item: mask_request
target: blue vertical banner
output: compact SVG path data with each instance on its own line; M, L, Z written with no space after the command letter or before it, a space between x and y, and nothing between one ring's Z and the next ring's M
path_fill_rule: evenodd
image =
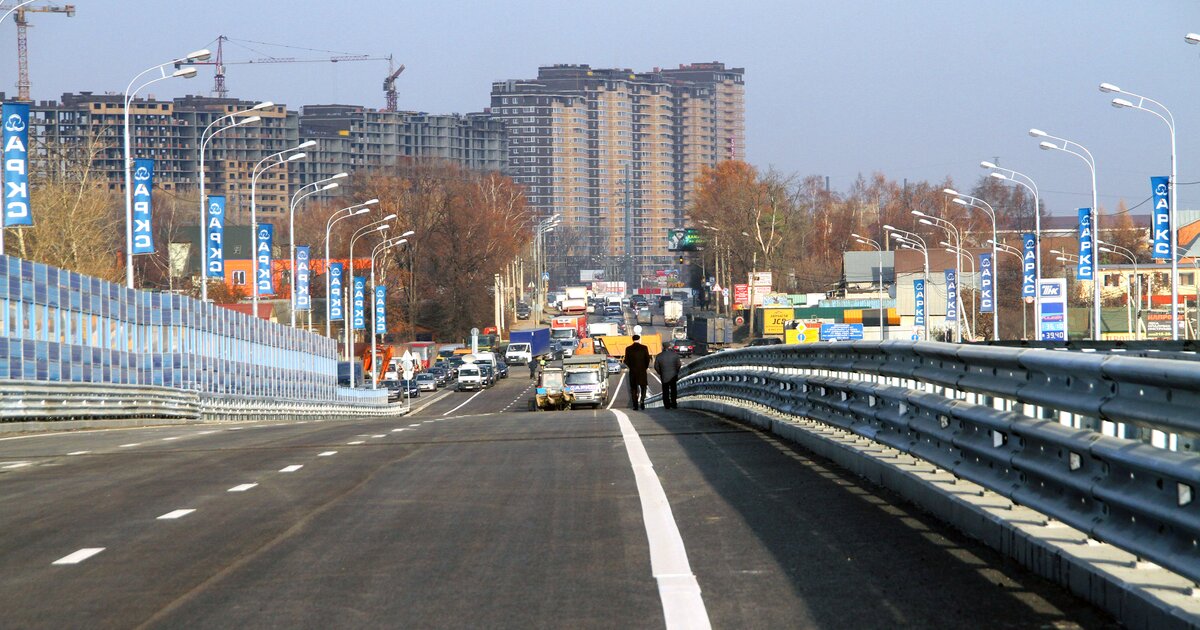
M1158 177L1151 177L1153 207L1152 209L1153 227L1152 258L1167 259L1172 257L1171 249L1172 245L1171 232L1170 205L1174 201L1170 199L1169 182L1169 177L1162 176Z
M374 288L374 332L377 334L386 334L387 330L385 306L386 302L386 285L379 285Z
M980 313L991 313L994 309L994 274L992 253L982 253L979 255L980 285Z
M354 330L363 330L366 328L365 323L365 277L353 277L353 283L351 299L352 301L352 325Z
M134 160L133 170L132 215L133 220L132 235L132 253L136 255L155 253L152 229L152 195L154 164L154 160L142 158Z
M946 269L944 272L945 276L946 292L946 303L945 322L956 322L958 312L957 277L955 269Z
M342 321L344 318L344 294L343 263L338 263L330 263L327 273L329 274L329 294L328 299L329 311L328 313L329 321Z
M30 194L28 176L28 139L29 105L25 103L4 103L2 107L2 116L4 121L3 138L4 182L4 204L3 219L0 225L8 227L33 225L30 204Z
M206 245L202 246L206 252L205 257L205 263L207 267L207 277L212 278L224 278L223 234L226 200L224 196L210 196L208 198L208 204L206 220Z
M1021 294L1023 298L1034 298L1036 295L1036 287L1037 255L1036 251L1037 245L1037 241L1034 234L1030 233L1022 234L1023 247L1022 262L1022 273L1023 281Z
M258 296L271 295L275 293L273 285L272 268L273 224L259 224L256 231L256 279Z
M1091 213L1091 208L1079 208L1078 212L1079 240L1079 260L1077 270L1077 280L1092 280L1094 276L1094 248Z
M299 311L307 311L311 309L311 275L310 246L297 246L296 251L296 268L294 272L295 302L295 308Z
M925 327L926 323L926 288L924 279L914 279L913 282L915 306L914 309L914 327L919 328Z

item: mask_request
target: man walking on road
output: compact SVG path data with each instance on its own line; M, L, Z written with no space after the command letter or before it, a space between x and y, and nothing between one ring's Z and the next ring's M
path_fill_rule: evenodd
M540 357L535 357L530 359L528 366L529 371L531 380L536 378L537 374Z
M677 383L681 367L681 357L671 346L667 346L662 352L657 355L654 361L654 367L662 383L662 400L664 408L672 409L677 407Z
M633 342L625 351L624 362L629 371L630 408L634 410L644 409L644 402L648 386L648 379L647 372L651 361L649 352L647 347L639 342L641 336L636 334L632 336Z

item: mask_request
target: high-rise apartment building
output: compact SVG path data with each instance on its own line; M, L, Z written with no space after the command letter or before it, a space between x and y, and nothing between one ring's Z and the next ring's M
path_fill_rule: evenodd
M504 123L508 137L509 174L526 188L528 201L539 217L561 216L562 223L549 238L551 245L548 251L553 285L578 283L580 269L606 269L635 286L661 269L675 266L665 240L668 228L681 227L701 168L728 159L745 158L743 70L714 62L639 74L627 69L594 69L587 65L566 64L540 67L537 79L497 82L492 85L490 114Z

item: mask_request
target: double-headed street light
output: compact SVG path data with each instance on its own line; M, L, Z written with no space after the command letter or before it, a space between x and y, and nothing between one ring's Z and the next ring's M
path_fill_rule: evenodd
M1039 143L1039 147L1044 150L1055 150L1065 152L1082 160L1089 168L1091 176L1092 198L1092 206L1090 210L1091 228L1093 240L1100 234L1098 222L1098 194L1096 182L1096 165L1094 157L1083 145L1060 137L1052 136L1039 129L1034 128L1029 130L1029 135L1035 138L1048 138L1054 142L1043 140ZM1101 297L1100 285L1098 281L1098 258L1093 251L1091 264L1093 287L1093 340L1101 340Z
M200 259L201 267L201 301L207 301L208 287L208 225L209 221L208 212L209 206L206 193L206 161L205 156L207 144L219 133L241 126L258 122L262 119L257 114L238 119L226 126L214 128L221 123L253 112L262 110L273 106L273 102L267 101L256 104L252 107L218 117L208 124L202 133L200 141L199 176L200 204L199 238L198 242L201 255Z
M988 241L989 244L993 245L998 253L1003 253L1012 255L1019 261L1019 268L1023 269L1024 261L1024 255L1021 249L1001 242L997 242L993 239ZM1022 334L1028 338L1027 306L1029 302L1025 302L1022 306ZM1035 305L1035 313L1037 312Z
M968 250L960 246L957 246L948 241L940 241L939 244L943 247L945 252L951 253L966 259L970 264L971 276L976 278L977 268L973 256ZM972 299L971 318L971 332L977 335L977 326L975 301ZM961 297L962 281L960 277L959 282L959 293Z
M928 247L923 238L919 235L915 233L900 229L890 225L884 225L883 229L889 232L893 238L899 243L902 248L920 251L923 255L924 260L923 275L923 280L928 286L929 272L929 262ZM928 336L929 325L923 326L923 340L928 340Z
M997 240L997 215L995 209L985 200L947 188L943 190L944 193L953 197L952 202L966 207L979 209L985 213L991 221L992 229L992 243ZM992 299L993 340L999 340L999 327L998 323L999 301L996 297L998 293L998 279L994 272L997 256L996 246L992 246L992 253L993 275L992 280L993 301Z
M332 303L330 269L330 258L329 243L332 225L339 221L348 218L361 215L370 211L370 206L377 204L379 199L372 199L365 202L340 209L332 213L327 221L327 225L325 233L324 255L326 286L326 297L327 307L325 316L326 322L326 337L332 338L331 323Z
M277 152L261 159L252 170L251 185L251 221L253 250L252 255L253 262L252 267L254 279L252 291L252 300L254 317L258 317L259 288L258 250L260 246L258 235L258 229L256 207L256 186L258 177L271 168L280 165L306 157L308 155L302 150L316 145L316 141L310 140L294 147ZM271 278L272 270L267 268L267 281ZM287 158L283 156L290 154Z
M184 64L205 61L212 55L208 49L202 49L190 53L186 56L153 66L139 73L131 80L126 89L123 101L123 128L126 222L126 264L127 288L134 289L133 252L133 206L132 202L133 190L133 167L134 159L131 144L130 113L131 102L138 91L156 82L171 78L193 78L197 72L195 66L179 67ZM145 75L157 71L159 75L135 86ZM176 69L168 74L167 66L172 66Z
M392 226L387 223L397 217L396 213L391 213L383 218L361 227L353 234L350 240L348 265L349 281L346 285L350 287L351 294L350 307L350 313L345 326L345 354L347 362L353 362L353 356L351 336L353 326L354 257L353 253L355 241L359 238L373 233L386 231ZM355 387L353 363L350 370L350 388ZM364 328L365 326L365 312L364 314Z
M296 209L301 201L310 196L321 192L325 192L337 188L340 184L336 180L348 177L348 173L342 172L300 187L292 197L289 206L289 257L291 273L290 301L291 313L291 326L295 329L296 321L296 308L297 304L296 297L297 268L294 221Z
M1140 278L1137 262L1133 252L1127 248L1122 247L1115 244L1107 243L1097 240L1097 247L1098 251L1122 257L1128 261L1133 265L1135 278ZM1127 331L1135 332L1135 339L1140 339L1140 325L1139 330L1135 331L1133 325L1134 320L1133 316L1132 297L1132 283L1126 278ZM1138 320L1140 323L1140 307L1141 293L1139 289L1138 302Z
M384 250L400 246L408 242L408 237L415 233L410 230L400 236L385 240L376 245L372 250L370 262L370 282L372 289L372 304L377 286L375 271L375 260ZM378 312L372 307L372 324L369 330L371 338L371 364L373 369L372 380L372 389L377 389L377 385L381 372L380 367L377 363L377 326Z
M1040 306L1040 289L1036 286L1041 277L1041 249L1040 198L1038 187L1032 178L1024 174L1011 169L1001 167L991 162L983 161L979 164L983 168L991 170L990 176L1002 181L1010 181L1024 187L1032 192L1034 199L1034 278L1034 292L1035 314ZM1023 276L1025 262L1023 252L1018 252L1021 267Z
M887 318L884 312L884 276L883 249L881 244L875 240L855 233L851 233L851 237L855 238L857 243L869 246L874 248L878 251L879 271L879 304L881 335L881 339L886 339L886 322Z
M1150 98L1126 91L1110 83L1100 83L1099 88L1101 92L1122 94L1135 99L1137 103L1121 98L1113 98L1112 105L1119 109L1125 108L1143 111L1156 116L1166 124L1169 131L1171 147L1171 170L1169 182L1169 227L1168 232L1169 252L1171 263L1171 296L1172 340L1178 340L1178 305L1179 300L1178 283L1177 228L1177 207L1179 203L1177 192L1177 169L1176 128L1173 116L1169 109L1159 102ZM1152 226L1152 232L1157 232L1159 226L1156 224ZM1146 106L1151 105L1160 110L1152 109Z

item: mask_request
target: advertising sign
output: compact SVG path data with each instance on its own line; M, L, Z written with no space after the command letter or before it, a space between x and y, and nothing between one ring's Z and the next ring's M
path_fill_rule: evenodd
M1033 233L1026 233L1022 235L1023 246L1022 265L1022 274L1023 278L1022 289L1022 298L1034 298L1036 295L1036 246L1037 242Z
M135 159L133 169L132 215L133 219L132 232L132 254L149 254L154 252L152 228L152 194L154 161L150 159Z
M924 328L926 325L926 288L924 279L914 279L913 282L915 305L914 310L914 326L918 328Z
M623 281L608 281L598 280L593 282L592 287L593 293L597 295L604 295L615 294L624 295L627 291L627 284Z
M825 341L855 341L864 339L864 328L863 324L822 324L820 330L820 340Z
M258 295L274 295L272 269L273 224L260 224L256 232L256 254L257 266L256 279Z
M1151 177L1152 196L1153 204L1152 212L1153 222L1152 257L1161 259L1171 258L1172 241L1171 236L1170 209L1169 176Z
M1077 280L1092 280L1094 276L1093 263L1093 239L1090 208L1079 208L1078 212L1079 222L1079 261L1077 269Z
M700 249L702 244L702 238L698 229L694 228L672 228L667 230L667 247L668 251L696 251Z
M296 252L295 288L296 292L295 301L295 308L299 311L306 311L311 309L311 294L310 287L311 283L310 246L297 246Z
M734 284L734 302L737 308L747 308L750 302L749 285L745 284Z
M386 285L379 285L374 288L374 332L377 334L384 334L387 332L385 307L386 303Z
M768 335L784 335L784 325L795 317L793 308L763 308L763 334Z
M993 312L994 306L994 274L992 257L991 253L980 253L979 258L980 280L980 313L989 313Z
M580 283L592 283L598 281L603 281L605 278L605 271L602 269L580 269Z
M330 263L328 272L329 274L329 321L342 321L344 318L344 296L343 263L338 263Z
M946 297L946 305L945 322L957 322L958 305L957 284L956 270L952 269L945 269Z
M224 278L223 241L223 227L225 212L226 200L224 196L208 196L206 240L206 256L207 274L209 278Z
M1171 315L1170 311L1159 312L1159 311L1146 312L1146 337L1152 339L1169 339L1172 337L1171 324ZM1181 336L1186 326L1182 311L1177 322Z
M806 321L802 322L798 322L796 328L785 329L784 334L785 343L790 344L813 343L820 341L820 332L823 322L817 321Z
M1038 339L1045 341L1067 341L1068 335L1066 300L1067 295L1066 286L1066 279L1062 278L1040 279L1038 283L1040 297L1037 315L1038 329Z
M356 276L353 280L351 299L352 303L352 325L354 330L365 330L365 278Z
M4 122L3 136L4 182L4 205L3 220L0 225L7 227L33 225L30 206L30 193L28 179L28 137L29 103L4 103L2 107L2 115Z

